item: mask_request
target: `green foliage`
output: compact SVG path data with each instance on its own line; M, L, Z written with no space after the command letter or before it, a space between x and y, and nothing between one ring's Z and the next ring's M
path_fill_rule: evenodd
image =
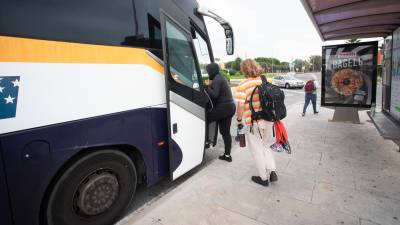
M244 75L242 73L238 72L236 74L232 75L230 75L230 78L233 79L245 79Z
M234 61L230 61L225 63L225 68L229 70L232 69L232 64L233 66Z
M230 69L229 71L228 69L228 73L231 75L233 75L237 73L238 71L234 69Z
M237 57L234 61L230 61L225 63L225 68L228 69L230 74L234 74L237 72L235 71L240 71L240 65L242 61L243 60L239 57Z
M272 64L276 65L280 65L281 63L278 59L274 58L258 57L254 59L256 62L261 63L265 63L269 65L273 65Z
M264 73L285 73L290 71L290 66L289 62L282 62L276 58L268 57L258 57L254 59L263 69ZM319 55L312 55L306 60L298 59L294 60L294 68L296 72L302 72L321 71L322 67L322 57ZM238 56L234 61L230 61L225 63L225 67L230 75L232 79L240 79L244 76L240 72L240 64L243 60Z
M310 71L321 71L322 67L322 57L319 55L312 55L312 57L311 55L309 59L310 67Z
M225 77L229 83L230 81L230 76L227 70L221 69L223 70L220 70L221 75Z
M294 61L294 70L297 72L310 72L312 70L312 66L307 60L297 59L295 60Z
M255 57L255 61L259 63L262 68L267 72L286 72L290 70L288 62L280 62L278 59L274 58L261 57L257 57L256 59Z
M239 57L237 57L234 62L232 66L233 69L237 71L240 71L240 65L242 61L243 60Z

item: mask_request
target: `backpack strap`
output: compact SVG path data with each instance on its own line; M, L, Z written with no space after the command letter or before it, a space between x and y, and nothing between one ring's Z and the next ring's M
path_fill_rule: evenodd
M260 88L258 87L260 86L256 86L253 90L251 94L249 103L249 107L251 111L251 123L253 124L255 113L256 113L253 106L253 97L255 93L256 89Z
M260 76L263 83L268 83L268 82L265 76L263 75Z

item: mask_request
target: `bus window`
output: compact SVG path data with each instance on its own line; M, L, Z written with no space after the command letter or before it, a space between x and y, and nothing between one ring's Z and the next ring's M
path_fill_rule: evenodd
M193 43L195 47L196 53L198 59L202 77L208 77L208 75L206 71L206 66L211 63L211 61L207 43L200 34L196 31L195 32L195 36L193 39Z
M135 17L132 0L87 0L83 1L75 0L64 1L44 0L38 1L20 0L18 1L0 1L0 35L24 37L60 41L95 44L132 46L136 46L136 32Z
M199 81L197 75L196 66L190 41L188 40L187 36L182 32L174 25L167 21L166 25L167 29L167 42L169 54L168 55L169 59L171 76L175 82L179 83L186 86L199 91Z

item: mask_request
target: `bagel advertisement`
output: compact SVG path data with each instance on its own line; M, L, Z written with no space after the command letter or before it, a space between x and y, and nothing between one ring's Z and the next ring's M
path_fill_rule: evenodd
M322 73L321 106L328 106L370 108L376 97L377 67L377 62L378 42L364 42L362 43L357 43L338 45L324 46L322 50L322 64L323 62Z

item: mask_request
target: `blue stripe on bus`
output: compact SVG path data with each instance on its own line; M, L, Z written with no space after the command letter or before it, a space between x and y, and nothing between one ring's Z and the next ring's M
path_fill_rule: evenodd
M167 118L166 108L145 108L125 112L55 125L2 135L0 137L5 165L11 202L14 214L15 225L39 224L39 213L41 201L48 185L59 169L70 159L84 148L104 146L127 145L136 147L142 155L145 164L147 185L151 185L169 174L169 168L168 145L158 146L157 144L161 139L167 143ZM177 157L172 162L172 169L175 170L182 161L182 153L178 146L174 144L174 153ZM29 158L25 157L29 154Z

